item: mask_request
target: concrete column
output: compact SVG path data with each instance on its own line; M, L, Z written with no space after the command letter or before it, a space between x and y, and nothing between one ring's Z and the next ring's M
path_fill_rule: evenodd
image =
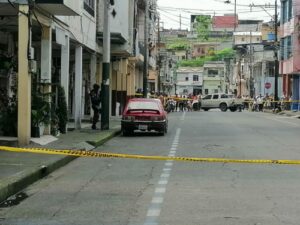
M51 85L48 84L51 83L51 78L52 70L51 72L52 62L52 28L47 26L43 26L42 36L41 45L41 82L47 84L43 85L43 92L46 93L51 93ZM44 134L50 134L51 132L51 128L52 127L49 126L45 127ZM51 96L48 97L48 102L51 102Z
M96 80L97 64L97 59L96 54L91 54L90 63L90 75L89 73L90 79L90 87L89 87L91 91L93 89L93 85L98 82ZM90 116L92 119L94 115L94 111L92 109L92 104L90 107Z
M74 89L75 94L74 105L74 113L75 129L81 129L81 124L82 112L81 108L82 98L82 68L83 60L82 51L82 46L77 46L75 52L75 91Z
M96 77L97 63L97 59L96 54L91 54L90 63L90 86L91 90L93 88L93 84L97 83L96 82Z
M31 77L28 71L28 45L29 37L28 18L25 14L27 14L29 9L28 5L19 5L19 11L25 13L19 13L18 24L19 22L18 29L18 141L20 146L28 145L30 141L31 131Z
M66 100L67 106L69 105L69 71L70 53L70 45L69 36L65 36L65 45L62 45L61 48L61 76L60 83L63 88L64 88Z

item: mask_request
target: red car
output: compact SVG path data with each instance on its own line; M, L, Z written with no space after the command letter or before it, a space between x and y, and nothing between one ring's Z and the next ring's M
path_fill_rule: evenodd
M158 131L163 136L167 131L168 125L167 114L164 110L164 107L159 99L135 98L134 98L129 100L124 110L122 117L121 123L121 127L123 135L129 135L134 133L134 130L147 131L153 130Z

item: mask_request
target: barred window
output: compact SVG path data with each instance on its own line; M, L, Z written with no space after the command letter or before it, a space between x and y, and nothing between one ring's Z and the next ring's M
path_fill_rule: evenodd
M95 14L95 0L84 0L84 8L90 15L94 16Z

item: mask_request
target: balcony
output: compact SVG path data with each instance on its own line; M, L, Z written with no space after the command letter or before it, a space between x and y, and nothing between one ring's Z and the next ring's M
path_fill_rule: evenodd
M70 0L37 0L35 1L37 5L37 6L48 12L53 15L64 16L76 16L80 14L77 11L79 7L78 1Z
M77 1L71 0L36 0L35 2L37 6L52 15L71 16L75 16L79 15L78 11L79 7L79 5ZM9 4L7 0L0 0L0 15L6 16L11 15L16 15L18 14L18 10L16 10L13 6ZM18 4L28 4L28 0L16 0L12 3L16 6L14 7L18 7Z

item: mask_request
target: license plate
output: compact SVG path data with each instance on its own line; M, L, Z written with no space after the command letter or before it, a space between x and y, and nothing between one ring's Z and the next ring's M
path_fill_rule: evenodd
M139 125L138 128L140 130L147 130L148 129L148 125Z

